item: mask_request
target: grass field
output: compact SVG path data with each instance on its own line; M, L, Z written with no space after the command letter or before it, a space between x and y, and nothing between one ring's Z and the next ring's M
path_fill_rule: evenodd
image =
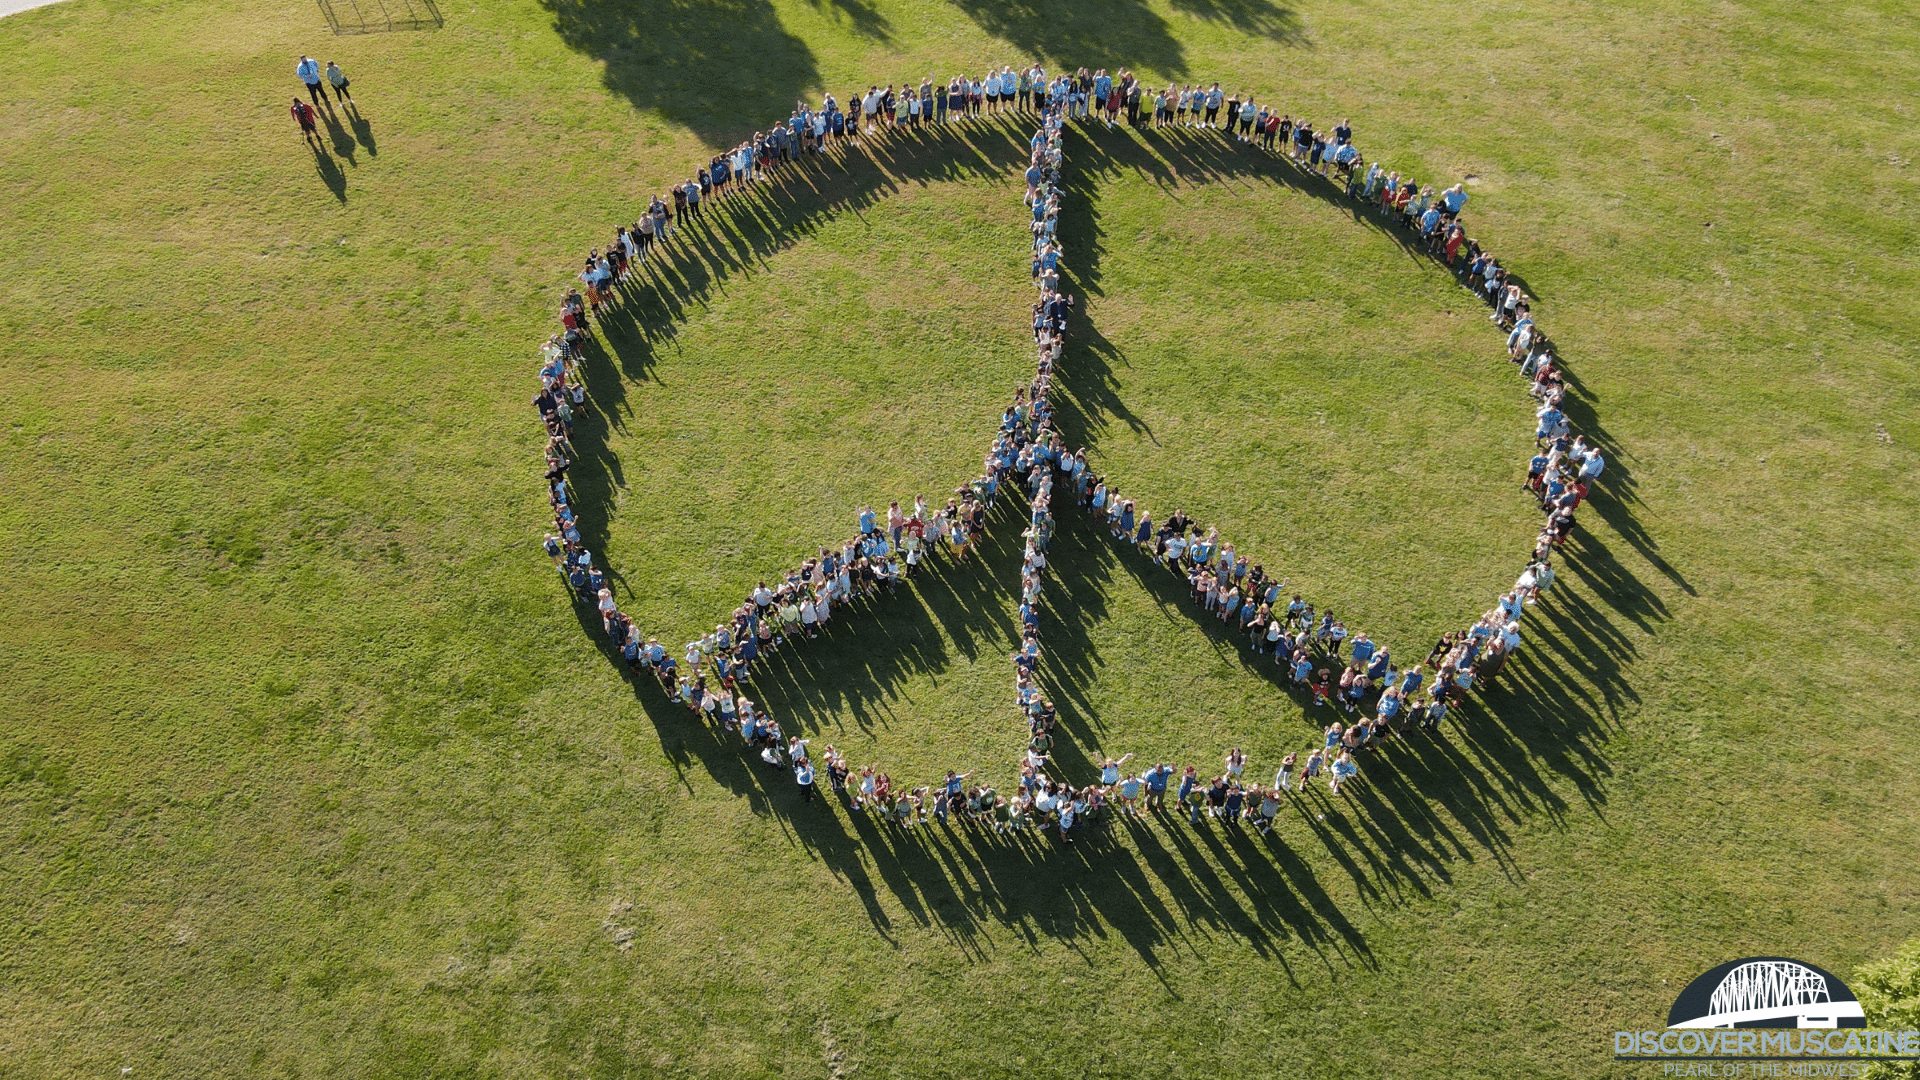
M1920 745L1914 727L1920 238L1920 33L1901 4L1310 5L1244 0L445 3L439 30L333 37L313 4L73 0L0 20L0 327L8 344L0 547L0 1076L300 1076L1652 1075L1607 1061L1613 1029L1653 1027L1688 979L1737 955L1794 955L1844 974L1920 933ZM906 839L798 797L606 659L541 555L534 354L570 265L646 197L801 96L1029 58L1254 87L1319 120L1350 116L1367 155L1442 183L1473 174L1472 230L1522 273L1581 384L1581 424L1615 449L1562 581L1504 688L1466 710L1447 740L1396 747L1349 802L1304 800L1271 839L1160 823L1106 827L1070 852L930 830ZM1200 133L1070 135L1068 261L1086 302L1063 371L1068 431L1147 506L1185 505L1397 650L1419 650L1510 582L1537 522L1518 491L1529 401L1473 298L1325 190ZM1004 396L1027 368L1017 128L987 124L834 162L729 215L601 335L591 458L577 475L629 611L664 638L698 632L758 579L849 528L854 505L944 490L973 471ZM1070 770L1105 752L1210 764L1241 743L1261 775L1323 723L1185 609L1170 581L1073 525L1058 541L1047 676L1065 710ZM1007 687L1018 548L1005 527L974 568L932 576L768 672L760 691L780 715L902 776L977 765L1009 775L1019 732ZM285 112L297 53L340 60L364 118L328 125L324 159L304 149Z

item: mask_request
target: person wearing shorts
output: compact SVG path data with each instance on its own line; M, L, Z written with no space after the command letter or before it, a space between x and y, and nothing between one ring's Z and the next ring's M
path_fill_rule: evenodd
M301 129L304 139L317 148L319 144L315 121L316 114L311 106L297 98L292 98L291 114Z
M1174 771L1171 765L1162 763L1149 770L1143 778L1146 790L1146 808L1150 811L1163 811L1168 782Z

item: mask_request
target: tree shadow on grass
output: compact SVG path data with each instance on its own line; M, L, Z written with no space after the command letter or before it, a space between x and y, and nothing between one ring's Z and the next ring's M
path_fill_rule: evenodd
M740 117L762 124L787 114L798 99L847 89L823 86L817 58L804 41L786 29L768 0L541 0L560 39L571 48L602 63L606 88L638 107L691 130L710 146L729 145L741 137ZM1190 76L1185 51L1169 21L1142 0L1116 0L1096 6L1064 0L956 0L957 6L985 32L1013 47L999 62L1019 66L1037 58L1056 68L1088 55L1101 55L1112 68L1127 67L1174 79ZM1312 47L1298 13L1267 0L1173 0L1178 13L1298 48ZM858 37L884 45L893 41L893 26L869 0L808 0Z
M1605 817L1606 742L1640 700L1627 678L1638 649L1622 623L1651 634L1669 617L1662 600L1597 534L1582 526L1562 557L1571 572L1538 606L1528 646L1431 736L1397 737L1366 761L1361 780L1339 797L1317 787L1301 794L1270 837L1233 827L1121 818L1064 847L1053 833L996 833L959 825L905 829L821 800L803 806L787 772L762 769L734 736L707 727L643 676L632 687L683 784L698 770L774 820L859 895L877 932L894 937L894 909L979 957L996 948L995 926L1033 946L1042 936L1074 943L1118 933L1156 972L1169 953L1200 953L1203 939L1227 935L1286 965L1301 945L1327 967L1372 965L1366 942L1303 851L1318 852L1369 907L1411 903L1452 882L1455 865L1489 858L1512 879L1514 832L1531 822L1566 823L1569 787L1592 814ZM838 214L858 214L904 184L1006 176L1025 155L1021 119L953 127L802 165L686 227L667 257L652 261L587 350L586 377L597 411L580 425L574 478L589 546L603 551L621 471L605 440L628 421L623 380L651 378L686 313ZM821 640L783 649L762 665L753 692L790 727L827 736L847 718L869 732L888 726L907 680L940 675L954 661L1012 648L1016 631L1009 609L1025 509L1016 494L998 507L976 562L960 567L936 557L906 589L841 609ZM1239 633L1192 610L1185 582L1065 509L1051 552L1042 679L1062 708L1058 771L1081 780L1093 773L1109 727L1085 688L1107 667L1089 629L1106 618L1113 589L1142 588L1168 618L1195 617L1220 660L1293 695L1280 665L1249 650ZM1146 175L1170 190L1197 183L1274 184L1339 205L1415 258L1427 258L1413 241L1322 179L1214 136L1179 130L1146 134L1075 129L1069 148L1061 229L1077 293L1099 295L1105 237L1100 225L1099 188L1123 172ZM1093 445L1111 423L1144 426L1119 397L1113 371L1127 356L1079 316L1060 366L1057 418L1070 443ZM589 607L579 606L580 625L622 672ZM1296 693L1305 738L1324 720ZM1009 704L982 703L1008 711L1012 757L1020 724ZM1644 559L1652 537L1620 531Z
M1185 51L1173 24L1143 0L1115 0L1093 5L1065 0L956 0L956 5L986 33L1011 45L1017 54L1004 62L1018 66L1037 58L1052 67L1072 70L1078 60L1097 55L1111 72L1125 67L1174 79L1190 76ZM1296 13L1266 0L1173 0L1174 11L1295 47L1311 47L1302 22Z
M1231 28L1243 33L1278 42L1294 48L1311 49L1313 44L1299 15L1293 10L1276 5L1267 0L1171 0L1172 7L1180 13Z
M814 54L802 39L786 30L768 0L540 0L553 17L553 28L566 45L603 63L606 88L644 111L654 112L692 131L710 146L729 145L746 134L738 129L743 117L762 124L787 115L799 98L819 92L821 77ZM819 0L865 38L889 41L891 30L884 16L862 0Z

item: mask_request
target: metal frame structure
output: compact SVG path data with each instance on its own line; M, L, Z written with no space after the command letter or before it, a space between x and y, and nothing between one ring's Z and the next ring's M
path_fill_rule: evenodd
M317 0L330 28L335 35L433 29L437 29L444 25L444 20L434 0Z

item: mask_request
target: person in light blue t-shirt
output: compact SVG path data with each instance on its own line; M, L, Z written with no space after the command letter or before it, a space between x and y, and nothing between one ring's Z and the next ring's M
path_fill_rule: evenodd
M1352 661L1364 667L1372 660L1376 647L1364 632L1356 635L1351 648L1351 657Z
M329 102L323 88L321 78L321 68L319 62L310 57L301 55L296 66L296 75L302 82L316 106L325 106Z

